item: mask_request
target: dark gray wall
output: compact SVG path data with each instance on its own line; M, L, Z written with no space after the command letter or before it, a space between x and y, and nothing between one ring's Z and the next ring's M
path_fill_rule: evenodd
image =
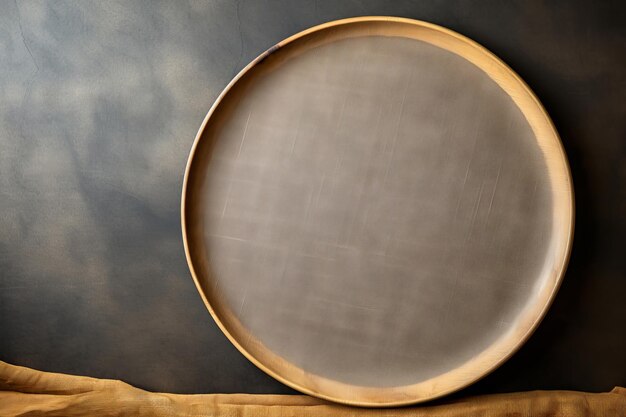
M259 371L232 347L210 318L190 278L184 258L179 223L179 197L186 158L198 126L221 89L253 57L289 35L322 22L359 15L393 15L420 19L446 26L478 41L503 59L527 81L546 106L562 136L572 166L577 200L576 236L570 266L555 304L535 335L508 363L464 393L479 393L537 389L607 390L626 383L626 258L623 251L626 234L626 31L624 2L548 1L243 1L0 2L0 360L45 370L120 379L150 390L181 392L293 392Z

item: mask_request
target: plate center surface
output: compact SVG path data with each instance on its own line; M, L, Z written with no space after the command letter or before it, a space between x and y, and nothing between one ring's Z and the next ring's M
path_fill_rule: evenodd
M202 202L198 215L203 226L204 251L210 264L212 285L224 304L255 338L276 354L304 370L337 381L360 386L385 387L414 384L450 370L471 359L509 331L541 283L544 265L551 241L552 208L549 179L542 152L526 119L510 97L479 68L452 53L420 41L402 38L373 36L351 38L301 50L264 71L252 71L227 95L206 140L214 141L211 159L203 173Z

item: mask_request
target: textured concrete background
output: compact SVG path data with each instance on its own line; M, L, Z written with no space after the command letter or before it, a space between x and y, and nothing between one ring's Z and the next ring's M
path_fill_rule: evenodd
M259 53L293 33L322 22L357 15L393 15L421 19L446 26L476 40L501 57L528 82L546 106L560 132L572 166L577 202L576 236L570 266L558 298L539 329L519 353L498 370L463 393L479 393L539 389L607 390L616 385L626 385L626 288L626 107L625 8L620 1L591 2L487 1L238 1L198 2L60 2L0 1L0 360L51 371L120 379L150 390L178 392L293 392L258 370L233 348L210 318L190 278L184 258L179 223L179 197L186 158L197 128L216 96L237 71Z

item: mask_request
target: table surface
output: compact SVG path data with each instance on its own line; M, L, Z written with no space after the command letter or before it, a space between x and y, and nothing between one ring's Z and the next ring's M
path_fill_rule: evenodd
M623 242L626 237L626 34L624 2L608 1L598 5L583 1L544 4L538 1L480 2L292 1L95 2L3 2L0 17L0 360L44 370L119 379L148 390L187 393L229 392L294 393L256 368L231 345L207 313L189 274L182 245L179 210L183 171L195 133L213 101L233 76L255 56L291 34L326 21L361 15L392 15L426 20L460 32L485 46L516 70L543 102L560 133L571 164L576 195L576 232L570 265L557 298L537 332L505 365L457 395L542 389L602 391L626 384L626 265Z

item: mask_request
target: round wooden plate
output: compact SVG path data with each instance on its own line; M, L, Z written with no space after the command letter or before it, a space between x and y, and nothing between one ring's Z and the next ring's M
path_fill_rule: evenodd
M573 192L567 160L555 128L534 94L512 70L478 44L445 28L414 20L385 17L362 17L323 24L286 39L254 60L224 89L204 120L189 156L182 194L182 229L187 260L200 294L220 328L238 349L262 370L297 390L329 400L360 406L396 406L430 400L466 386L496 368L523 344L545 314L564 274L573 234Z

